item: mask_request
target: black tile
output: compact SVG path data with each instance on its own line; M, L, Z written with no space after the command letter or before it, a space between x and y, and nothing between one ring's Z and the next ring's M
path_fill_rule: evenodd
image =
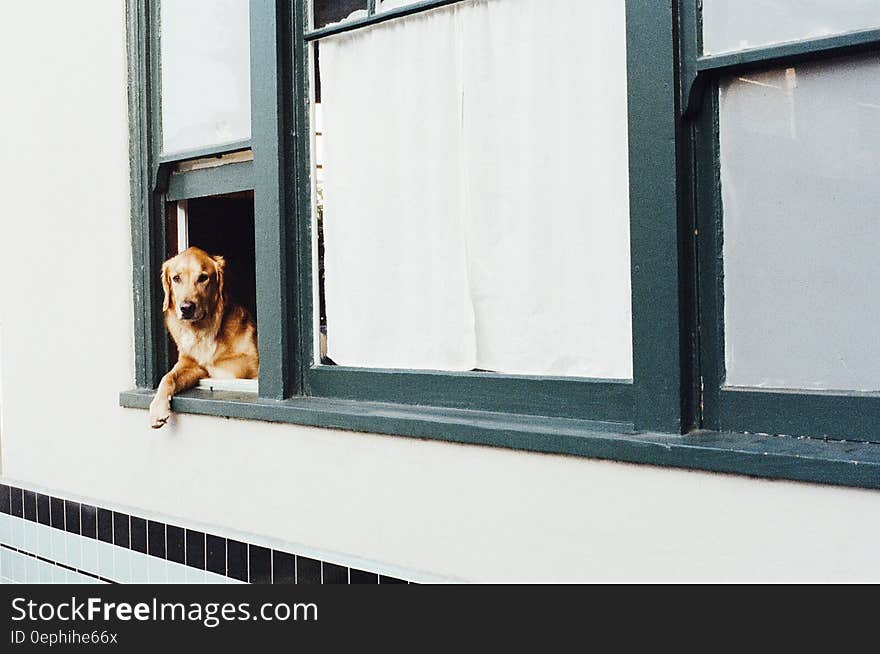
M355 569L350 569L350 584L378 584L378 574Z
M107 509L97 508L97 531L98 539L104 542L113 543L113 513Z
M37 521L42 524L49 526L51 522L50 509L50 499L48 495L37 493L36 502L37 500Z
M10 514L16 517L22 518L24 514L23 511L23 492L21 488L10 487Z
M270 550L264 547L253 545L249 545L249 581L253 584L267 584L271 583L271 561Z
M82 536L94 539L97 538L97 512L95 507L87 504L80 504L80 533Z
M273 584L295 584L295 559L294 555L287 553L273 550Z
M322 584L329 585L348 584L348 569L347 567L325 562L322 562Z
M383 575L379 575L379 584L408 584L405 580L400 579Z
M166 551L165 528L164 523L152 521L148 521L147 529L148 545L148 554L162 559L166 559Z
M80 513L81 521L80 532L82 536L94 539L97 539L97 511L95 506L84 504L80 504Z
M80 504L66 499L64 503L65 513L65 527L67 532L76 534L80 534Z
M321 562L317 560L300 556L296 556L297 584L321 584Z
M10 507L10 502L11 492L10 487L4 484L0 484L0 512L5 514L9 514L11 510Z
M36 522L37 520L37 511L36 492L25 490L23 491L24 503L24 518Z
M147 553L147 533L146 520L142 518L131 516L130 521L130 531L131 549L143 553Z
M113 512L113 544L125 548L130 548L130 524L128 514L117 512Z
M205 533L186 529L186 565L203 570L205 569Z
M248 549L246 544L232 539L227 539L226 545L227 549L227 576L246 582L248 581Z
M167 559L174 562L185 564L185 542L184 529L173 525L166 525Z
M211 572L226 576L226 539L210 534L206 534L206 569Z
M59 498L51 497L50 500L50 523L53 528L64 530L65 528L65 521L64 500Z

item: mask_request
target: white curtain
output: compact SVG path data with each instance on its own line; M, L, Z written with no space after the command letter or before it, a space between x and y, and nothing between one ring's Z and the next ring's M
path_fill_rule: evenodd
M485 369L504 373L627 379L632 377L624 0L474 0L321 41L325 270L328 354L337 364L367 367L455 370Z

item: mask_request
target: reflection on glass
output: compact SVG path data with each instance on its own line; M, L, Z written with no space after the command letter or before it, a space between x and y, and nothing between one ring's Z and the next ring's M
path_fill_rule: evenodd
M803 39L834 35L850 31L880 28L880 0L703 0L703 37L705 54L714 54Z
M250 65L249 42L249 0L162 0L160 38L162 74L162 112L163 152L173 153L250 138Z
M725 80L721 88L720 131L722 191L724 214L724 277L727 385L813 389L880 390L880 255L880 59L875 55L739 76Z
M422 0L377 0L376 7L377 12L387 11L404 6L413 4Z
M329 24L339 22L351 16L353 13L362 11L366 16L367 4L367 0L313 0L313 25L315 30L326 26Z

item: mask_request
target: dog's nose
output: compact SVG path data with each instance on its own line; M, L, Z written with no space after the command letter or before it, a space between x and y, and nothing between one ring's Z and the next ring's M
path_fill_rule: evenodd
M196 305L191 302L185 302L180 304L180 308L181 316L188 319L193 317L195 313Z

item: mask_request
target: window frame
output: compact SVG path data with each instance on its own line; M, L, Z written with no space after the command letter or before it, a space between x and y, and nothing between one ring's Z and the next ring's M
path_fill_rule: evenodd
M304 0L250 0L253 181L255 213L260 370L258 394L195 388L173 398L174 412L289 423L683 468L880 489L880 446L743 433L722 429L706 432L700 410L706 362L698 321L699 268L706 255L696 247L697 190L692 183L697 158L694 121L682 120L707 73L697 74L688 21L695 18L696 0L650 3L626 0L634 377L631 389L630 420L607 421L608 407L587 411L592 418L534 415L502 399L461 407L437 377L474 385L468 374L450 375L420 372L420 386L411 387L407 371L341 370L334 395L303 373L312 357L311 312L311 280L311 215L306 41L302 37L307 13ZM164 258L164 200L171 162L161 160L158 145L158 0L127 0L136 388L120 392L121 406L146 410L168 362L157 271ZM366 376L392 387L382 395L368 395L347 377ZM437 0L407 7L447 4L463 0ZM517 402L533 401L523 394Z
M692 154L700 278L699 295L701 334L700 350L701 370L704 385L702 426L706 429L831 438L880 443L877 418L880 414L880 392L762 388L725 385L724 271L723 266L723 209L721 200L719 121L719 82L723 77L733 74L766 70L807 62L827 61L849 55L880 51L880 29L871 29L755 47L731 53L702 55L702 23L696 0L682 0L682 27L684 55L682 97L685 118L692 126Z
M643 187L630 191L633 376L633 381L498 374L494 373L375 369L320 365L314 361L312 257L311 184L302 184L298 192L299 238L301 327L299 359L304 395L382 402L402 403L621 423L630 428L681 431L680 354L678 307L678 245L676 237L677 193L675 179L659 192L656 187L648 197ZM294 61L310 62L309 45L325 37L452 5L464 0L430 0L348 21L315 30L309 29L307 0L294 0L295 11L293 41ZM633 126L633 106L642 106L642 101L634 102L630 91L630 179L640 179L651 171L645 160L675 165L674 137L675 127L674 112L668 112L668 122L658 134L656 116L643 116L655 128L648 132L638 120ZM299 113L296 134L309 135L309 75L297 71L295 93ZM307 180L311 177L310 137L298 144L298 179ZM632 2L628 2L626 36L628 42L640 38L631 25ZM646 102L674 102L674 93L664 98L651 95ZM665 197L661 220L657 219L658 194ZM651 94L657 89L646 84L638 90ZM628 72L634 62L646 63L628 56ZM667 43L671 62L672 40Z

